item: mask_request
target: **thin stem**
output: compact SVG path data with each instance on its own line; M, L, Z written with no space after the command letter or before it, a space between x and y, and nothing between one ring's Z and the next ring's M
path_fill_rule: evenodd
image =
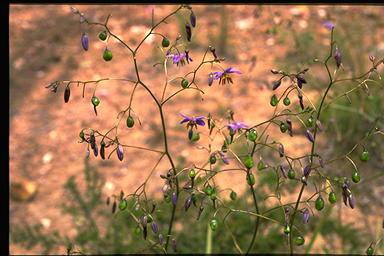
M251 240L251 242L247 250L246 254L248 254L251 250L253 246L255 240L259 225L260 219L259 215L258 217L257 215L255 227L254 229L253 236ZM250 187L253 197L254 205L255 205L256 213L259 214L259 211L258 206L254 189L252 185Z

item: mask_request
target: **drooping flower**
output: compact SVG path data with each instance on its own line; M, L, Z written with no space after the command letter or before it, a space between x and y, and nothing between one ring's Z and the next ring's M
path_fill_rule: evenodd
M302 88L302 84L308 83L307 82L304 77L303 74L299 74L296 76L297 80L297 84L300 89Z
M304 171L304 175L307 179L311 171L310 165L306 165L308 166L305 166Z
M178 53L174 54L168 53L167 52L166 57L172 59L174 65L175 63L178 67L178 65L181 64L181 66L185 65L185 60L188 64L193 61L190 57L189 55L189 51L185 51L184 53Z
M87 34L85 33L83 33L81 37L81 41L83 49L86 51L88 50L89 46L89 39Z
M233 122L227 125L230 130L232 130L232 132L235 132L239 130L240 129L249 127L243 122Z
M191 117L184 114L180 113L184 118L180 123L181 124L188 122L187 125L187 129L189 129L189 134L188 132L189 139L191 139L193 134L192 129L194 126L197 130L197 125L204 126L205 124L204 120L202 120L206 117L202 116L195 117L193 116Z
M338 48L337 46L335 50L335 55L334 57L336 62L337 68L339 68L341 64L342 58L341 53Z
M222 160L225 164L229 164L229 162L225 155L222 151L219 151L219 154Z
M306 138L311 142L313 143L314 142L314 138L310 131L308 130L306 130L305 133Z
M192 27L195 27L196 25L196 17L193 11L191 9L190 20Z
M331 21L327 20L329 21L325 21L323 24L323 26L329 30L332 30L334 27L334 25Z
M306 208L302 211L303 215L303 221L304 223L308 223L310 215L310 213L308 209Z
M173 192L172 195L172 204L175 205L176 205L177 201L177 196L176 192Z
M230 67L221 72L221 71L209 73L209 83L211 78L212 79L213 79L211 83L208 84L212 84L213 80L219 80L219 84L232 83L233 83L233 81L229 74L233 73L240 74L241 74L241 72L232 67Z
M156 234L158 233L158 227L157 223L153 222L151 226L153 233Z

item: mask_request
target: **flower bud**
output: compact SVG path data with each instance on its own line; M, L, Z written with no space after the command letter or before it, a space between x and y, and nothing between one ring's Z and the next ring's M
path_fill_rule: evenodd
M308 129L305 131L305 135L308 140L313 143L314 143L314 138L310 131Z
M310 213L308 209L306 208L302 211L303 215L303 221L304 223L308 223L310 215Z
M193 12L191 9L190 20L192 27L195 27L196 25L196 17Z
M341 64L342 60L342 58L341 53L337 47L336 47L335 51L335 55L334 57L336 62L337 68L339 68Z
M94 148L96 144L96 140L93 131L90 135L90 144L92 149L94 149Z
M112 214L115 213L117 205L116 201L115 200L112 206Z
M356 202L354 197L351 193L348 197L348 201L351 208L354 209L355 207Z
M158 226L154 221L151 226L153 233L156 234L158 233Z
M191 28L188 23L185 25L185 26L187 38L187 39L190 43L192 34Z
M208 76L208 85L211 86L213 82L214 78L212 73L211 72Z
M287 119L286 121L288 129L288 132L291 137L293 136L292 125L292 123L290 119Z
M64 100L66 104L69 100L70 96L70 89L69 85L67 85L64 92Z
M284 155L284 148L283 144L279 144L279 153L280 157L283 157Z
M307 179L311 171L310 165L306 165L308 166L305 166L304 171L304 175Z
M185 202L184 208L185 206L185 211L187 211L191 205L192 201L192 197L188 197Z
M173 192L172 195L172 203L175 207L176 206L177 200L177 196L176 192Z
M272 89L275 90L281 85L281 80L280 79L275 81L272 83Z
M93 149L95 157L99 156L98 155L98 147L96 143Z
M117 151L117 155L119 160L122 161L124 156L123 153L123 147L119 144L116 151Z
M84 31L81 37L81 40L82 46L85 51L87 51L89 47L89 40L88 36Z
M100 155L103 160L105 159L105 144L102 140L100 150Z
M164 241L163 235L161 234L160 233L158 237L159 239L159 244L162 245Z

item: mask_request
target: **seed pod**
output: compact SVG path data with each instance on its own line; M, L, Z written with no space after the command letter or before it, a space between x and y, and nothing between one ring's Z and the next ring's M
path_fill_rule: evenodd
M288 130L288 125L284 122L282 121L280 124L280 130L283 134L284 133Z
M100 99L98 97L94 96L93 96L91 100L92 103L94 107L97 107L100 103Z
M186 89L186 87L187 89L189 84L188 80L184 79L182 79L181 84L182 88Z
M161 235L160 233L158 237L159 239L159 244L162 245L164 241L162 233Z
M255 183L255 178L253 174L252 173L248 173L247 176L247 181L248 185L253 186Z
M361 154L360 156L360 160L364 162L367 162L369 159L369 154L367 150L364 150Z
M191 9L190 20L192 27L195 27L196 25L196 16L195 16L193 11Z
M194 179L196 175L196 173L194 169L190 169L189 174L188 172L188 177L189 175L190 179Z
M100 40L104 41L105 39L106 41L107 36L107 32L105 31L101 31L103 32L100 32L98 36Z
M82 46L85 51L87 51L89 47L89 40L88 36L84 31L81 37L81 40Z
M251 129L248 133L247 137L248 139L249 140L254 142L255 140L256 142L257 137L257 133L255 129Z
M64 101L66 104L69 100L70 96L70 89L69 84L68 84L65 89L64 94Z
M156 234L158 233L158 226L154 221L151 226L153 233Z
M289 106L291 102L290 101L289 97L287 96L286 96L283 101L283 102L285 106Z
M192 201L192 197L188 197L185 202L184 208L185 206L185 211L187 211L191 205Z
M173 192L172 195L172 203L175 207L176 206L177 200L177 196L176 192Z
M123 151L123 147L119 144L116 151L117 151L117 155L119 160L122 161L124 156Z
M281 80L280 79L275 81L272 83L272 89L275 90L281 85Z
M279 153L280 157L283 157L284 155L284 146L281 144L279 144Z
M102 140L100 150L100 155L103 160L105 159L105 144Z
M351 178L353 179L351 180L355 183L358 183L359 182L361 178L360 179L360 174L356 171L354 171Z
M305 131L305 135L308 140L313 143L314 143L314 138L310 131L308 129Z
M266 167L264 162L261 158L259 162L258 161L257 169L260 171L266 168Z
M191 33L191 28L188 23L185 25L186 32L187 38L187 39L190 43L191 40L192 32Z
M336 193L332 191L332 192L329 193L329 195L328 199L331 204L334 204L336 201Z
M174 237L171 242L172 243L172 247L174 252L177 252L177 248L176 244L177 246L176 241Z

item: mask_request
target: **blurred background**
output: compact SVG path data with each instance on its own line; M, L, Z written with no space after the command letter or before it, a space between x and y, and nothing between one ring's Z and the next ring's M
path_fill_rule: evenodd
M87 86L83 99L82 87L73 86L68 104L63 101L63 85L55 94L44 87L56 80L94 80L107 77L135 79L135 72L130 53L120 44L111 38L107 46L113 53L113 61L105 62L102 57L106 44L97 38L102 27L89 27L71 12L68 5L11 5L9 21L10 31L10 220L10 254L64 254L70 244L84 253L128 253L155 252L136 230L137 225L127 211L111 214L111 208L105 204L106 198L121 191L130 194L147 178L159 157L156 153L125 148L124 161L119 162L115 154L105 161L91 155L89 160L85 159L86 145L78 143L80 129L88 127L106 132L117 123L117 114L128 106L133 87L130 83L114 81L100 82L96 94L101 100L96 118L90 100L95 86ZM224 68L232 66L243 72L232 76L234 84L221 86L216 80L210 88L207 84L207 74L221 69L205 65L197 72L196 83L206 93L202 95L195 90L185 90L166 104L165 112L170 150L179 168L202 165L208 158L207 152L197 147L209 144L206 128L199 128L203 134L197 143L188 142L186 126L180 125L181 113L207 116L208 112L225 123L229 111L233 111L235 120L253 125L269 119L274 112L269 102L272 95L271 82L276 79L269 70L280 69L293 73L308 67L304 89L306 106L311 101L317 106L328 81L326 70L313 59L324 60L329 53L330 33L321 23L330 19L335 25L335 40L344 60L339 77L358 76L371 68L368 56L372 55L379 59L384 56L384 22L382 6L208 5L192 5L198 23L192 32L192 42L187 45L193 62L179 68L168 61L168 78L183 76L199 64L208 45L215 47L217 55L226 59L220 65ZM371 243L383 237L384 187L384 137L376 134L360 144L351 155L361 174L361 183L351 185L358 205L353 210L342 204L340 187L336 190L339 202L332 207L327 200L324 211L311 213L310 223L303 225L299 217L296 222L306 240L304 247L295 247L295 252L362 254ZM325 161L346 154L374 126L383 131L384 94L383 85L383 65L370 78L378 82L367 82L368 90L361 88L350 93L348 97L335 98L357 86L357 82L340 83L331 90L326 103L334 99L332 105L327 106L323 115L324 132L320 133L318 151ZM174 230L179 252L237 253L236 245L245 251L252 236L254 218L244 214L233 214L212 234L206 231L214 210L208 207L196 222L198 208L192 207L187 213L182 209L185 198L183 194L176 216ZM155 23L178 7L173 5L74 5L91 21L103 22L110 13L109 29L132 47L136 46L151 27L152 9ZM129 130L122 121L117 129L121 143L163 150L160 120L156 106L143 88L137 87L132 106L141 123ZM161 97L165 79L163 65L153 65L164 61L160 36L152 35L144 43L137 56L141 78L151 89L157 97ZM222 172L214 180L221 190L220 197L234 208L254 211L243 172ZM161 191L164 181L158 176L170 169L165 157L150 177L146 188L149 199L159 201L154 217L162 234L166 232L172 204L163 201ZM281 225L262 220L254 252L288 252L289 248ZM268 133L271 139L282 142L288 155L295 157L310 153L310 144L303 135L304 127L296 118L293 122L294 137L280 133L278 125L269 126ZM274 198L265 199L276 188L276 174L272 168L260 172L256 170L256 190L262 212L279 205ZM173 41L180 34L185 38L184 26L189 17L189 11L183 10L155 29ZM326 166L324 173L331 177L350 177L354 169L350 162L342 160ZM283 203L295 202L301 182L285 181L280 187ZM255 162L262 158L272 167L282 162L275 151L263 150L255 154ZM89 51L82 50L80 39L83 32L88 32L90 43ZM169 83L166 93L167 97L180 88L180 80ZM364 164L358 159L364 147L370 152L370 160ZM271 211L267 216L281 221L284 217L282 211ZM213 151L221 148L222 138L216 138L212 145ZM305 199L317 191L312 184L306 188ZM298 111L298 99L292 95L290 108ZM229 194L232 189L238 193L239 200L230 202ZM288 85L286 80L275 92L280 96ZM248 149L234 145L232 150L240 154ZM384 253L382 241L376 248L376 254ZM226 211L218 211L218 220L224 217ZM336 68L332 58L331 73ZM181 177L182 185L188 177ZM219 163L217 169L226 167ZM297 165L296 175L301 172Z

